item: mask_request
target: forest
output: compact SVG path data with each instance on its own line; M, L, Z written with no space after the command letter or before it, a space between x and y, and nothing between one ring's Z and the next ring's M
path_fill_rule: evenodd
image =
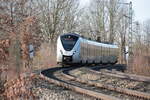
M0 0L0 72L7 70L13 70L16 76L23 72L36 70L37 69L47 68L56 66L56 43L57 37L61 34L71 32L78 33L87 38L91 38L93 41L98 39L102 42L107 42L119 45L120 50L119 57L119 64L128 64L127 69L127 73L132 73L141 75L150 76L150 20L146 20L143 22L136 21L134 17L135 15L134 10L130 4L127 0L93 0L88 4L84 4L79 0ZM126 47L130 45L132 49L131 59L128 61L125 59ZM34 57L30 57L29 52L29 45L33 45L34 49ZM5 75L1 75L1 82L5 79L8 80L12 73L10 73Z

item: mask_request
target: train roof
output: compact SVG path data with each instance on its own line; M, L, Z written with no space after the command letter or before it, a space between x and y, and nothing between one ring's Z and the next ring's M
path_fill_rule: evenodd
M66 33L59 36L71 35L79 37L81 37L81 35L76 33Z
M84 40L88 40L86 41L90 44L93 44L105 47L117 48L118 46L114 44L106 42L99 42L95 40L91 40L81 36L80 34L74 33L66 33L59 36L71 35L75 36L80 37Z
M83 41L87 42L87 43L92 45L105 47L108 48L106 47L111 48L117 48L119 47L115 44L107 44L100 42L95 41L86 39L83 38Z

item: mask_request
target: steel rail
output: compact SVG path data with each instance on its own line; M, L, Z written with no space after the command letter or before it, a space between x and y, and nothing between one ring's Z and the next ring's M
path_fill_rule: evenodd
M138 75L126 73L124 73L117 71L111 71L107 70L108 73L114 74L118 75L123 76L126 78L128 78L132 80L135 80L145 82L149 82L150 84L150 77Z
M40 75L41 78L48 81L48 82L53 83L58 85L72 90L76 92L88 95L99 99L106 100L119 100L121 99L108 95L97 92L92 91L84 88L82 87L81 89L81 87L70 84L69 83L58 80L57 80L56 76L55 79L53 75L53 77L46 76L48 72L47 70L44 70L46 74L44 74L43 70ZM50 74L54 74L54 72L50 71L49 75ZM50 70L49 68L48 70Z
M111 85L107 85L100 83L95 83L91 81L88 81L77 78L71 75L67 74L66 74L63 70L62 75L71 80L75 80L79 82L88 84L89 85L95 86L101 88L110 89L108 90L116 91L120 93L123 93L128 95L137 97L146 99L150 100L150 94L146 93L133 90L123 88L117 87L115 87Z
M103 72L97 71L91 68L86 68L92 71L91 72L99 74L103 74L106 75L120 78L133 80L137 81L146 82L150 83L150 77L143 76L132 74L124 73L117 71L113 71L105 70L105 72Z

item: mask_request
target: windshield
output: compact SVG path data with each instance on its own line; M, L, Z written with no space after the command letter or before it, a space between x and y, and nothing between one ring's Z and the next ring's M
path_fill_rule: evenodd
M62 44L65 50L68 51L72 50L78 39L78 37L73 35L65 35L61 36L61 38Z

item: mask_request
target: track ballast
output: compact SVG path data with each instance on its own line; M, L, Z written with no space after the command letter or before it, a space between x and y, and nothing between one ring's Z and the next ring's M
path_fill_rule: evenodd
M82 67L67 67L61 68L63 67L57 67L59 68L55 68L47 69L42 71L40 76L44 79L50 82L69 89L73 90L73 91L88 95L99 99L106 100L123 100L121 99L127 100L125 99L132 100L150 100L150 95L148 93L144 92L142 92L134 90L127 89L125 88L115 87L111 85L103 84L100 83L95 81L89 81L85 79L82 79L80 78L69 74L69 72L75 69L79 69ZM89 74L89 71L88 70L83 70L86 72L87 71Z

